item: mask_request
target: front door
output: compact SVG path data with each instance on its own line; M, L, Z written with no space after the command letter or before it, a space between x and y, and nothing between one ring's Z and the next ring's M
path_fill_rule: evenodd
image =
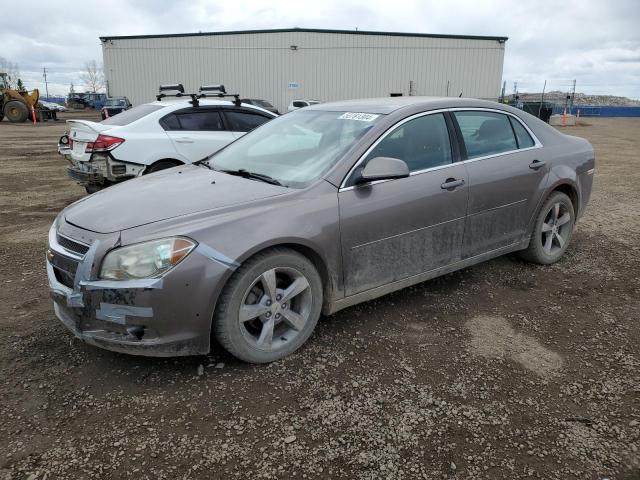
M548 167L541 156L539 145L516 117L496 112L479 110L475 111L457 111L453 113L461 131L468 158L466 164L469 177L469 204L462 253L464 259L516 244L524 239L529 221L532 217L539 203L548 171Z
M382 156L403 159L408 165L412 175L406 178L345 187L339 193L340 221L345 290L348 296L448 265L460 259L467 200L467 174L463 163L453 163L456 159L452 151L449 132L443 113L425 115L402 122L379 141L366 156L362 168L369 159Z

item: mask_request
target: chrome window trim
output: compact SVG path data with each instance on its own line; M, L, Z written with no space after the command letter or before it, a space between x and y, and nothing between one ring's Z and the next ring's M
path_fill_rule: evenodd
M520 119L515 114L501 110L481 107L455 107L422 112L412 115L398 122L390 127L363 153L344 178L339 188L339 192L351 190L361 185L356 185L345 187L347 181L356 169L379 143L385 139L393 131L398 127L409 121L423 116L448 112L463 111L483 111L503 114L511 117L520 123L531 136L534 141L535 145L527 148L511 150L470 159L411 172L409 176L412 176L456 165L469 163L477 161L515 153L523 152L544 147L543 145L530 128ZM365 183L364 185L373 185L394 180L395 179L389 179Z
M525 151L530 149L543 147L543 145L531 129L515 114L497 109L474 107L467 108L461 107L456 107L448 109L449 112L464 111L483 111L507 115L519 122L529 134L534 141L534 146L521 149L511 150L507 151L466 160L466 161L473 160L480 158L487 158L514 152ZM514 136L515 138L515 131Z

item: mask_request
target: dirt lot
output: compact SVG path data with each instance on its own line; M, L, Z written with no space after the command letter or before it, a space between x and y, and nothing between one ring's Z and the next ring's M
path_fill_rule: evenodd
M75 340L53 315L44 268L47 229L58 210L84 195L84 190L65 177L65 162L55 154L56 138L65 130L62 122L34 126L0 123L0 479L125 478L147 479L276 478L451 478L640 479L640 119L598 119L566 131L588 138L597 150L596 182L590 208L579 224L567 256L552 267L532 266L510 255L324 318L307 346L289 358L267 366L248 366L218 352L206 358L146 359L104 352Z

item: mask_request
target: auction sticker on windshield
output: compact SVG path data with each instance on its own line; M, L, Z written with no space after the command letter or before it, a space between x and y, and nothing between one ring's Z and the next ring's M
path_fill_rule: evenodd
M370 122L374 120L380 116L376 114L363 113L347 112L337 118L341 119L352 120L356 120L361 121Z

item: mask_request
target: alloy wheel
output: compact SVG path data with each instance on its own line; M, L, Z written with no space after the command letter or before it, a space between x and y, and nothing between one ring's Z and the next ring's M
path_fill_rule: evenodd
M243 337L254 347L264 351L272 352L283 348L297 336L309 320L312 309L312 294L309 282L303 274L294 268L286 267L276 267L263 272L259 277L255 279L245 293L239 309L238 316Z
M553 255L564 248L571 234L571 214L566 206L560 202L556 202L551 207L546 216L541 228L542 243L544 252L548 255Z

